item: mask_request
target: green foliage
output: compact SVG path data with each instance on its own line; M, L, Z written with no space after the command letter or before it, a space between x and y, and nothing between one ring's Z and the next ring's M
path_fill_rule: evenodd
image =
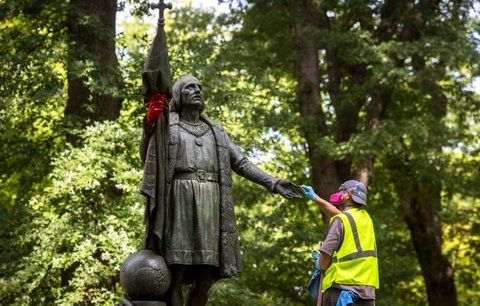
M447 7L424 3L408 8L421 11L424 19L412 25L405 18L406 10L386 17L396 21L395 27L386 30L387 21L380 19L384 2L376 3L321 1L318 10L321 85L322 106L326 117L327 131L317 139L313 145L338 163L352 162L350 173L365 154L376 154L374 180L369 187L369 208L373 216L377 230L380 259L381 285L377 302L381 304L417 304L426 302L425 289L408 230L403 221L403 205L401 197L411 196L413 190L398 190L398 185L418 182L443 186L442 207L449 206L452 195L477 195L479 190L473 182L466 187L472 176L477 178L478 160L469 158L478 155L478 119L480 100L470 90L469 85L478 73L478 49L474 43L476 30L467 20L473 17L469 10L469 2ZM251 79L270 88L274 87L261 82L266 76L279 75L290 81L294 78L293 62L296 58L295 39L291 29L301 22L296 7L301 5L292 1L249 1L250 7L239 11L242 18L242 29L234 34L231 43L236 59L256 59L236 61L251 75ZM388 108L377 132L373 133L365 129L369 105L380 89L384 92L390 92ZM339 91L335 100L329 88L334 80L330 79L328 59L324 52L325 47L331 50L340 66ZM458 295L462 303L475 299L471 282L460 283L457 278ZM346 117L355 124L355 132L344 140L340 121ZM299 122L297 118L292 122L286 122L284 126L303 126L307 130L315 129L311 122ZM407 174L397 170L398 164L392 164L391 159L403 161L402 167L410 169ZM445 245L461 240L458 233L445 239ZM361 106L358 119L352 115L352 110L359 102ZM468 211L477 209L478 203L468 199ZM305 217L295 223L315 223L315 219ZM465 240L476 241L475 234L467 234ZM457 264L460 260L450 253L449 260ZM459 270L457 275L473 275L470 271ZM274 121L281 125L285 122L273 115ZM290 138L291 133L281 133L280 137ZM454 222L471 224L465 218ZM285 104L291 110L296 111L294 104ZM459 159L453 152L464 151ZM304 231L302 235L307 236L312 232ZM443 114L441 101L446 105ZM470 259L463 257L464 261L471 263ZM450 231L449 224L443 232ZM288 287L280 291L289 292ZM402 34L404 28L410 30Z
M66 75L62 63L57 60L63 56L62 37L62 29L58 23L62 20L62 12L64 5L56 1L14 4L12 0L0 3L0 65L2 69L0 78L0 208L13 210L16 202L31 196L30 190L49 170L49 162L55 147L59 144L58 137L62 135L58 128L61 120L66 97L64 79Z
M89 127L84 134L84 146L80 148L69 147L53 160L53 169L48 178L49 184L30 200L28 207L32 220L27 234L10 247L26 243L32 245L32 252L24 257L15 275L1 280L1 293L3 302L15 305L38 305L52 304L59 305L94 304L98 305L111 304L122 297L118 287L119 269L126 256L139 248L142 242L142 217L143 200L136 190L141 174L136 150L139 139L139 131L124 124L107 122Z
M9 247L0 250L0 305L107 305L120 300L122 294L118 281L120 265L129 254L141 246L143 231L142 221L143 199L137 192L142 171L137 149L144 108L141 95L141 69L153 35L154 24L146 21L147 1L132 1L133 17L120 24L117 47L125 83L124 100L121 117L117 122L95 123L82 132L83 146L75 148L64 144L63 111L66 100L66 42L63 25L66 4L54 1L34 1L28 5L6 1L1 3L0 46L2 71L0 75L0 225L0 243ZM318 141L318 145L337 161L352 160L353 165L361 155L378 152L373 183L369 188L369 208L377 230L381 281L377 304L382 305L415 305L427 303L425 286L403 215L402 204L394 184L418 178L442 182L442 216L444 223L444 250L455 267L459 302L465 306L478 302L479 268L479 224L475 218L479 209L479 98L468 89L472 78L478 74L478 55L472 37L476 29L470 24L443 14L431 16L429 33L423 41L387 40L377 36L371 29L380 26L378 18L365 3L325 1L326 8L337 16L331 29L322 31L321 42L333 46L340 59L352 67L364 66L368 76L363 84L352 83L350 78L342 79L342 104L347 108L359 99L369 100L376 85L381 84L392 91L393 101L378 133L357 132L345 141L338 141L334 133L338 128L338 115L323 83L321 89L328 127L333 132ZM293 61L296 57L292 28L296 20L292 8L276 1L251 1L249 7L241 7L225 16L187 6L168 13L167 30L174 79L185 72L195 75L203 82L207 100L206 114L224 124L232 139L261 167L276 176L288 178L299 184L310 182L310 174L302 121L298 109ZM235 175L234 194L244 270L240 277L219 282L212 292L211 305L309 305L313 302L305 290L313 264L310 255L327 232L317 207L305 201L288 202ZM388 163L391 156L408 156L411 168L418 169L409 177L395 176ZM442 120L433 115L441 91L448 101L447 114ZM366 118L365 105L359 113L358 127L363 127ZM325 54L320 54L322 79L326 78ZM400 67L391 57L392 51L405 61ZM416 70L414 60L424 58L425 66ZM354 25L354 16L361 16L362 26Z
M28 255L31 250L31 243L22 239L30 230L30 212L26 205L31 197L41 190L46 184L45 176L51 169L50 160L62 143L63 132L60 127L66 98L65 83L64 79L66 75L61 59L64 53L62 23L65 5L63 1L32 1L28 2L4 1L0 3L0 65L2 69L0 75L0 241L5 246L0 252L2 259L0 267L0 277L8 279L13 271L17 271L22 262L22 257ZM0 303L4 301L2 293Z

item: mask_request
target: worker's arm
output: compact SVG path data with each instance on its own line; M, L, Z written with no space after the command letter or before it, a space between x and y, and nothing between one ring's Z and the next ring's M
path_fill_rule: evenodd
M334 218L334 219L330 225L326 238L323 242L319 250L321 253L319 265L321 270L325 271L330 267L332 260L332 256L334 252L339 250L343 240L344 232L342 221L338 218Z
M323 303L323 296L322 287L323 279L325 275L325 271L328 269L331 264L331 257L330 255L326 253L321 251L321 255L319 259L319 264L321 272L319 285L318 292L317 306L321 306Z
M342 212L333 205L327 201L323 199L317 195L315 199L315 201L322 212L326 214L329 218L333 216L341 213Z
M328 254L322 251L321 250L320 263L320 267L322 271L326 271L330 266L331 265L331 261L332 257Z
M329 218L333 216L341 213L342 212L333 205L327 201L323 199L316 194L311 186L307 186L303 185L304 186L301 186L302 190L307 198L316 203L322 212L326 214Z
M325 240L323 242L320 248L321 255L319 261L320 270L322 271L321 277L320 284L322 284L324 275L326 270L330 267L332 260L332 256L335 251L338 251L343 239L343 228L341 220L338 218L334 218L331 223ZM317 301L317 306L322 306L323 294L321 294L322 289L319 289L319 298Z

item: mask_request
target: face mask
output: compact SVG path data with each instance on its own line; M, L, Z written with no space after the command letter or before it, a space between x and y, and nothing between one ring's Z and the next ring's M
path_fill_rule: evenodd
M330 202L335 205L341 204L343 199L343 194L342 192L338 192L333 194L330 196Z

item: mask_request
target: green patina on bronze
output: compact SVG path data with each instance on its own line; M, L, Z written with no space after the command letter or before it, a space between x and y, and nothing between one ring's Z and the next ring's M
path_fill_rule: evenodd
M161 92L172 98L170 102L170 113L167 109L158 121L151 125L145 121L140 148L140 154L145 167L140 191L146 198L145 220L146 228L145 248L153 250L162 255L172 270L173 280L170 299L172 305L183 305L181 283L194 281L205 290L189 295L189 305L204 305L208 297L208 290L212 283L211 276L215 279L228 278L236 275L242 271L238 236L234 210L232 187L232 171L264 187L272 193L278 193L288 199L301 198L291 182L275 178L264 172L251 162L230 139L221 125L202 114L205 106L202 88L199 80L189 75L181 76L172 88L171 84L166 39L161 15L159 28L144 68L143 79L143 88L146 104L151 93Z

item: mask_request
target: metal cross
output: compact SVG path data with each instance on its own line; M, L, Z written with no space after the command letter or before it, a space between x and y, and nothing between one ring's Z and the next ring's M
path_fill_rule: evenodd
M172 9L173 6L172 3L165 3L165 1L163 0L159 0L159 3L150 5L151 9L159 9L159 18L158 22L159 26L164 26L165 24L164 11L167 9Z

